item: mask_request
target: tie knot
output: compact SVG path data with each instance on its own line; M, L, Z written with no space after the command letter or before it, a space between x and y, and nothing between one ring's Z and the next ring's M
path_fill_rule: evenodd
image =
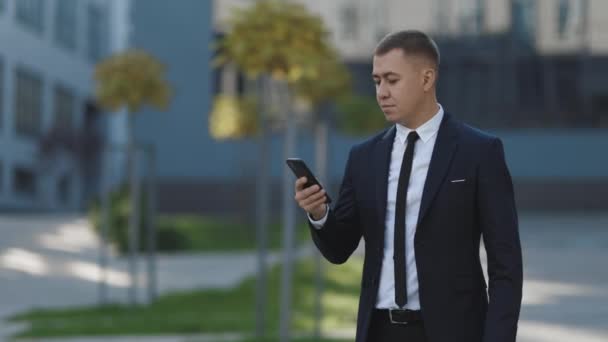
M408 143L411 143L416 141L419 137L419 136L416 131L412 131L408 134L407 139Z

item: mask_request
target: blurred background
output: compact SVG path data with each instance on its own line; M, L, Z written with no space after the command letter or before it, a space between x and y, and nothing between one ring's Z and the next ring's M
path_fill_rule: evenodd
M78 341L172 341L353 340L364 244L345 265L330 265L319 259L308 234L305 217L293 203L293 176L285 166L285 157L303 158L336 198L349 148L387 125L374 100L371 58L376 43L390 31L419 28L433 36L441 51L438 98L443 107L461 120L501 137L515 185L525 266L524 296L518 341L608 341L608 133L608 2L603 0L282 0L0 0L0 335L2 339Z

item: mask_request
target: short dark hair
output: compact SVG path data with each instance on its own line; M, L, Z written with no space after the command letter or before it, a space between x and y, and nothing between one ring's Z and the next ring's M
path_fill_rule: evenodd
M400 49L407 55L412 55L421 56L430 60L438 69L440 61L440 57L439 48L432 38L422 31L414 30L403 30L388 34L379 42L375 50L374 55L381 56L395 49Z

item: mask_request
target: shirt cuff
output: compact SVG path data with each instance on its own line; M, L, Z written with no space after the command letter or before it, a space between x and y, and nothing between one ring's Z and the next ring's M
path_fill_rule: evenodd
M328 216L329 207L330 206L326 205L326 211L324 217L319 220L314 220L308 213L307 215L310 222L313 226L315 229L320 230L324 225L326 221Z

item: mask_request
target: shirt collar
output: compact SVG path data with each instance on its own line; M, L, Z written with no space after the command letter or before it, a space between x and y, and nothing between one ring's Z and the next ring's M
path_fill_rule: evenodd
M439 109L436 114L432 117L426 122L415 130L419 136L421 140L425 143L435 135L438 131L442 120L444 115L444 111L441 105L438 102ZM408 134L413 130L400 124L396 124L396 136L402 144L405 144Z

